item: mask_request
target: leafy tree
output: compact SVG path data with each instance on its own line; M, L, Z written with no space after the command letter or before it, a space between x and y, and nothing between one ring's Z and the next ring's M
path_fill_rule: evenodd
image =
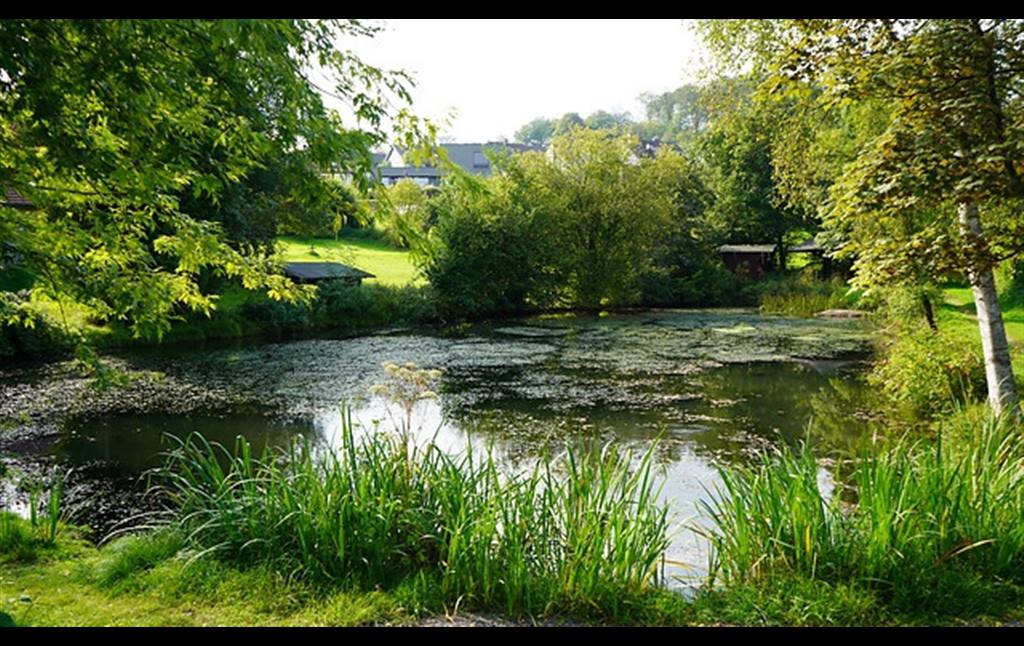
M269 219L276 224L276 233L315 237L338 236L342 228L348 224L362 223L368 219L367 208L353 186L339 179L327 177L325 181L324 192L319 201L310 204L291 200L270 200L268 207L273 209Z
M513 157L524 181L530 188L530 193L548 210L558 214L564 255L569 268L567 280L573 303L587 308L634 302L638 297L638 276L649 266L651 242L667 222L673 207L673 195L659 183L659 175L652 171L653 160L649 158L636 159L633 152L639 142L631 135L610 136L605 132L577 128L551 141L551 158L537 153Z
M974 295L985 360L989 402L996 411L1018 409L1015 382L992 270L999 261L1017 256L1024 247L1024 220L1020 204L1024 191L1020 175L1024 170L1024 104L1020 95L1024 76L1024 20L872 20L746 21L739 24L705 23L703 32L722 57L743 63L737 48L749 48L748 59L768 76L765 90L806 96L815 88L820 90L815 102L825 110L840 109L862 100L884 101L891 111L884 130L862 146L829 192L828 218L835 227L852 232L848 245L857 253L858 280L865 285L883 285L912 278L923 266L934 278L953 273L967 274Z
M381 221L388 240L399 247L409 247L411 241L422 235L429 219L428 197L425 189L412 180L405 178L387 188L385 198L381 203Z
M650 248L651 265L640 277L644 303L670 306L717 305L732 302L735 297L735 277L725 269L717 252L721 234L709 225L709 218L713 213L715 196L705 181L703 172L695 162L669 148L662 147L652 162L648 171L655 175L659 192L663 191L671 197L671 209L662 228L652 238Z
M556 213L540 204L520 174L513 169L510 173L500 173L484 180L454 171L446 178L435 201L437 220L424 243L413 248L418 261L435 292L442 315L454 318L478 315L510 313L557 305L564 290L565 262Z
M676 142L688 147L708 127L710 115L704 101L701 88L693 84L688 84L671 91L659 94L643 93L640 98L645 107L647 122L641 125L642 136Z
M103 318L124 320L135 335L159 336L182 311L210 312L217 297L201 291L197 278L206 271L229 276L276 299L303 300L313 293L278 273L267 251L247 242L267 235L279 206L290 204L321 208L331 200L332 189L322 171L339 166L357 178L366 177L371 166L370 148L386 139L385 118L391 117L408 145L428 131L404 110L389 107L409 100L406 76L374 69L334 45L338 38L373 34L375 30L357 21L239 20L202 21L192 20L5 20L0 23L0 183L33 201L35 210L2 210L0 238L17 250L22 265L38 277L34 290L88 305ZM354 115L347 120L325 106L321 90L349 103ZM3 316L18 319L25 310L7 293ZM327 81L313 81L309 72L317 66ZM249 203L254 216L240 216Z
M554 133L556 135L563 135L569 133L573 128L580 127L584 127L585 123L578 113L573 112L564 114L557 122Z
M628 128L633 122L632 118L628 112L618 113L612 113L602 110L598 110L584 119L584 126L593 130L612 130Z
M806 228L808 221L800 205L782 200L776 189L775 170L775 138L777 117L771 107L752 102L747 83L739 79L726 84L720 84L718 107L712 110L712 124L698 140L697 151L705 165L708 185L716 197L707 222L725 241L737 243L758 243L773 242L778 246L779 266L785 267L785 251L791 232Z
M526 144L539 145L547 144L554 135L556 127L556 120L540 117L534 119L517 130L514 136L515 141Z

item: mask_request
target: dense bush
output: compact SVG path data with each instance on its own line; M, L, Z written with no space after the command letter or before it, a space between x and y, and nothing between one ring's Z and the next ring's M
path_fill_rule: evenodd
M281 332L293 332L305 329L325 328L354 331L383 326L423 323L435 320L438 314L431 289L411 286L397 287L374 284L366 285L349 285L339 281L328 281L319 286L315 300L311 305L291 304L264 298L246 301L239 309L240 316L253 327L261 331Z
M698 266L688 271L669 266L654 266L639 277L641 296L640 304L658 307L709 307L747 304L739 290L742 280L719 264L709 264Z
M71 349L71 343L63 332L42 320L38 320L32 328L22 325L8 325L0 324L0 358L52 357L67 354Z
M432 230L423 265L424 274L436 292L441 313L448 318L501 314L554 306L560 303L566 280L565 252L560 243L558 225L555 214L534 202L522 185L503 175L483 181L469 180L449 183L436 200L438 219Z
M431 222L432 208L430 202L431 191L406 178L399 181L386 189L382 200L378 200L378 206L375 216L376 222L388 243L400 248L406 248L423 236Z
M491 315L554 307L602 308L640 304L667 305L720 304L734 284L722 268L703 215L711 198L694 166L681 155L666 148L654 156L638 155L636 140L603 132L576 130L553 141L550 154L526 153L494 160L497 176L484 180L461 178L447 182L433 203L437 220L422 251L424 272L436 290L445 316Z
M273 217L278 235L295 235L305 237L335 237L345 225L359 225L370 217L368 206L353 186L340 180L332 179L325 184L326 190L318 203L302 205L287 201L275 206Z
M353 286L338 282L329 282L320 287L314 310L316 320L332 328L349 329L353 330L379 326L423 323L435 320L437 316L436 305L432 291L427 288L412 286L397 287L377 284Z
M883 359L876 364L869 375L869 382L879 387L898 411L914 417L929 418L940 413L949 412L951 406L978 399L986 393L984 364L979 341L944 331L933 331L922 325L916 329L908 328L901 331L890 343Z
M754 294L762 312L783 315L809 317L824 310L850 307L854 299L849 293L849 287L844 279L837 277L827 281L820 280L810 270L794 275L770 276L762 281L750 284L747 288L750 293Z

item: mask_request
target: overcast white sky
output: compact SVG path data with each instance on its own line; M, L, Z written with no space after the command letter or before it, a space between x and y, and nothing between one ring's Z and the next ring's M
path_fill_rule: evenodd
M386 29L372 39L348 39L339 45L358 54L366 63L380 67L405 69L413 74L417 84L412 93L416 114L439 120L455 109L458 114L443 133L456 141L473 142L510 138L521 125L538 116L557 117L569 111L585 116L599 109L615 112L628 111L640 118L643 112L638 96L643 92L663 92L695 79L699 52L698 40L683 20L613 20L396 19L375 21Z

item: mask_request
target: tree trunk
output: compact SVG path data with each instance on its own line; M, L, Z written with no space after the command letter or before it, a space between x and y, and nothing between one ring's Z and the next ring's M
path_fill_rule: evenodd
M996 414L1004 412L1018 413L1016 388L1007 339L992 268L972 266L968 270L968 277L972 288L983 349L989 403ZM973 201L963 201L957 207L961 227L966 239L979 242L982 237L977 203Z
M927 323L932 331L939 331L934 317L934 313L931 301L929 297L926 293L921 293L921 301L923 310Z

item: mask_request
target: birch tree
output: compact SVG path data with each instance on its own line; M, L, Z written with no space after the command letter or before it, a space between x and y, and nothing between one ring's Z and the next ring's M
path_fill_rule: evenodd
M949 20L830 20L705 22L700 29L720 59L746 65L763 79L763 95L795 94L810 98L824 110L841 109L863 100L884 101L891 111L884 130L863 144L828 192L826 223L854 232L847 243L856 251L858 279L865 284L887 284L925 266L934 277L955 273L967 276L973 293L985 359L989 401L995 412L1017 410L1017 396L1007 340L993 275L993 266L1024 251L1024 185L1022 181L1024 146L1024 20L953 19ZM870 229L872 236L855 235Z

